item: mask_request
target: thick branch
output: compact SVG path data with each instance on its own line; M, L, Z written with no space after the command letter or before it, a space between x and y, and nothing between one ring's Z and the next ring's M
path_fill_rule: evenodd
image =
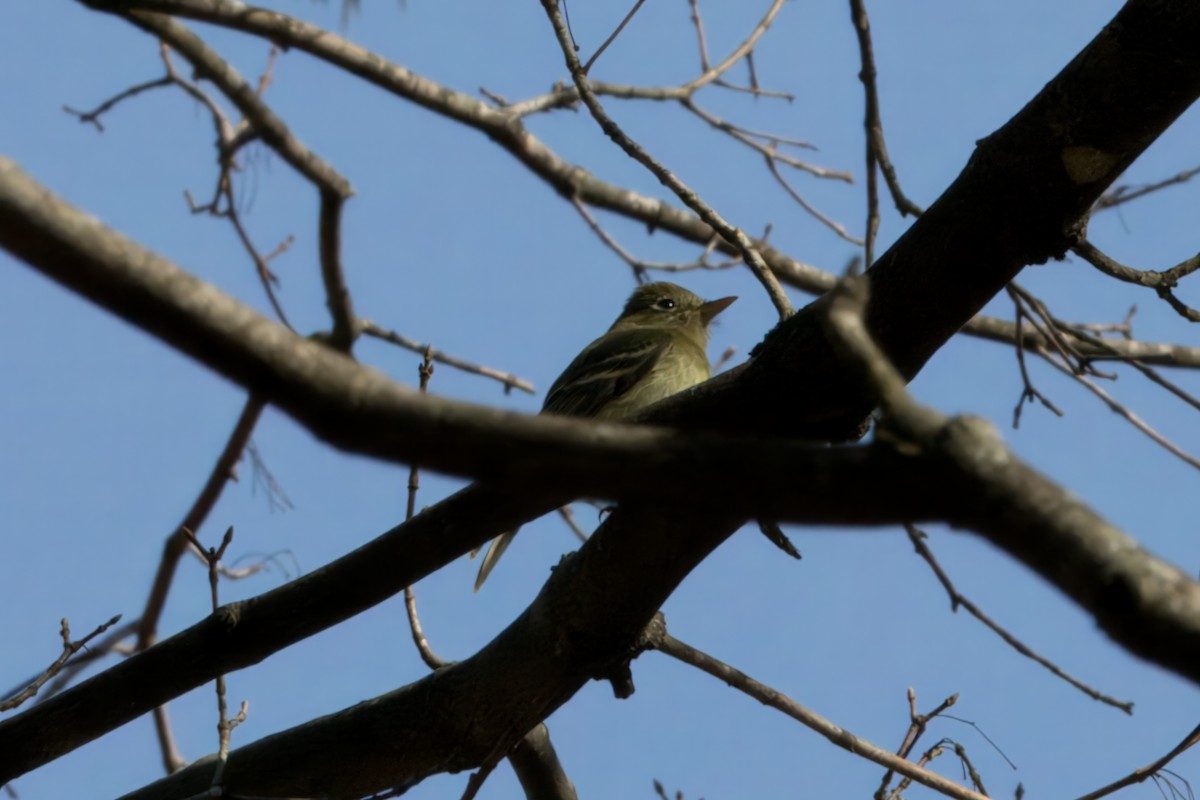
M760 509L789 519L790 509L809 516L786 488L799 465L843 458L802 442L773 439L768 442L717 434L683 436L677 431L551 416L522 415L423 394L403 386L321 344L301 338L53 196L9 162L0 157L0 245L58 282L163 340L283 410L333 446L395 462L418 462L429 468L475 477L544 487L547 494L566 493L558 504L586 490L598 496L685 499L699 487L719 489L712 502L747 510ZM808 480L826 481L820 471Z

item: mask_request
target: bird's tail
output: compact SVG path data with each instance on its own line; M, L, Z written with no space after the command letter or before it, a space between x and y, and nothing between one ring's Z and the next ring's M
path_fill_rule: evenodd
M499 535L491 541L483 558L480 567L473 589L478 592L499 559L511 543L516 534L516 530ZM476 550L472 557L479 551Z

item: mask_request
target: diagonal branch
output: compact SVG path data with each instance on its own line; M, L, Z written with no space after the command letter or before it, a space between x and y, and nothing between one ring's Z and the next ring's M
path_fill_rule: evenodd
M697 668L798 721L823 736L835 745L849 752L892 770L945 795L960 800L983 800L984 796L963 787L859 737L798 703L791 698L759 682L731 666L675 638L664 631L662 638L655 641L655 649L673 658Z

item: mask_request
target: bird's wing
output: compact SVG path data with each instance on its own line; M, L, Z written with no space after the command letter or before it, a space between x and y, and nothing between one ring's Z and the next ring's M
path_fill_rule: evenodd
M641 331L609 332L589 346L571 363L550 388L543 407L543 412L561 415L587 417L596 416L606 404L624 394L654 368L671 344L667 337L648 337Z

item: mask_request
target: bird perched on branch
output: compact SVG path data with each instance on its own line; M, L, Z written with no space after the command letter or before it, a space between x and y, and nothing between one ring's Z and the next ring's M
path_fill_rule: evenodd
M710 378L710 367L706 349L709 338L709 323L735 300L736 296L707 301L673 283L661 282L639 286L631 295L618 318L605 334L584 348L552 385L544 402L542 413L625 421L656 402ZM514 530L500 535L491 542L481 563L474 590L478 590L516 534Z

